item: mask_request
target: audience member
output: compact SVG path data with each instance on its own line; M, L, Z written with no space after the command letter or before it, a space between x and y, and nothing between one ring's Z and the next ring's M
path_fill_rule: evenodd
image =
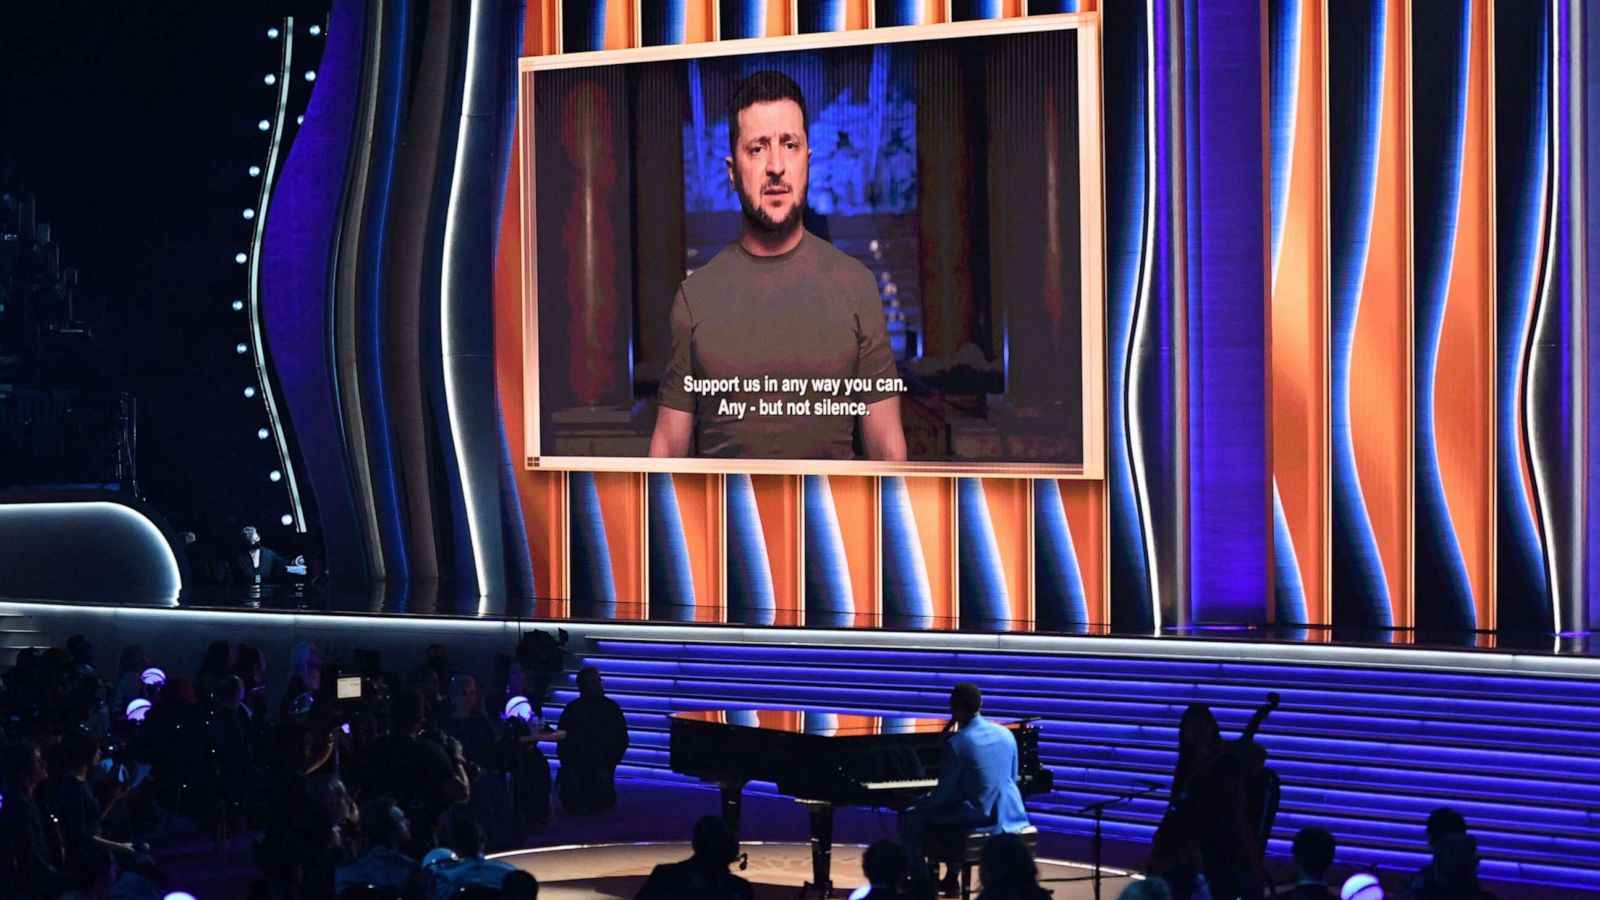
M605 695L602 675L596 667L586 666L576 676L580 695L566 706L558 722L558 731L563 734L558 743L558 756L561 766L558 778L558 787L563 809L569 813L604 811L616 804L615 771L622 760L629 743L626 721L620 705Z
M1418 884L1415 880L1402 895L1402 900L1492 900L1493 896L1481 888L1477 873L1479 861L1476 839L1464 832L1455 832L1442 835L1429 843L1433 858L1426 877Z
M104 805L88 779L100 760L101 749L97 740L83 730L75 730L64 738L57 751L58 768L49 793L49 806L61 836L64 867L78 888L100 894L109 884L113 851L130 855L134 852L131 845L107 840L102 836L101 824L104 813L127 793L126 785L112 784Z
M502 881L500 889L502 900L537 900L539 891L539 883L533 874L522 870L516 870L507 874Z
M1130 882L1118 896L1118 900L1173 900L1173 896L1169 891L1167 884L1162 880L1155 877Z
M704 816L695 823L692 838L692 857L681 862L657 865L634 900L753 900L753 890L749 882L729 871L729 866L740 858L739 842L722 819L716 816Z
M1468 833L1468 825L1463 815L1450 807L1439 807L1430 812L1425 828L1425 837L1430 853L1435 853L1439 842L1445 838L1454 835L1464 835ZM1411 877L1408 883L1407 893L1422 896L1437 879L1436 867L1438 861L1436 857Z
M1171 896L1177 900L1213 900L1203 869L1203 860L1197 835L1199 829L1188 818L1193 812L1192 808L1166 817L1155 834L1147 869L1149 880L1162 882Z
M470 816L458 814L450 817L446 830L446 845L456 856L455 860L442 863L435 867L432 874L434 880L430 892L435 900L448 900L465 887L478 887L499 890L507 875L517 870L503 861L484 859L485 836L482 826Z
M261 651L247 644L240 643L233 672L239 677L243 690L243 706L256 724L265 723L269 711L266 706L265 691L266 657Z
M1014 834L999 834L987 840L980 857L980 876L983 889L978 900L1049 900L1050 893L1039 885L1036 865L1028 848L1022 838Z
M72 675L76 678L98 678L98 674L93 665L94 651L92 644L84 634L73 634L67 641L66 648L72 663Z
M150 658L144 647L136 644L123 647L119 657L119 667L111 698L111 710L119 716L125 713L128 704L134 699L149 698L149 693L142 680L143 672L150 668Z
M279 707L279 717L286 718L308 712L313 698L321 686L322 655L314 643L299 643L292 649L290 660L290 677Z
M214 693L221 679L231 673L236 660L233 650L229 642L225 640L215 640L208 645L195 681L196 690L199 696L208 698Z
M1326 886L1326 875L1334 860L1336 845L1335 837L1325 829L1317 827L1303 829L1297 833L1292 843L1292 854L1296 869L1296 884L1293 889L1280 895L1302 900L1337 900L1337 896Z
M909 860L903 848L895 842L881 838L866 848L862 858L863 873L868 882L869 890L861 900L897 900L901 897L900 888L907 878L909 870Z
M7 746L0 762L0 794L5 800L0 806L0 872L11 894L26 897L54 897L70 886L60 851L47 840L45 815L40 806L38 791L48 777L40 747L28 741Z
M470 798L469 779L460 755L460 745L446 736L443 742L424 735L424 697L408 689L393 698L390 711L390 733L373 744L365 755L363 788L368 795L390 795L406 814L411 826L413 841L408 850L418 854L431 844L440 816L453 805L464 803Z
M411 842L408 822L402 810L386 795L363 804L360 815L360 832L365 850L353 861L341 864L335 869L335 894L342 894L351 887L370 886L402 896L411 888L418 871L417 861L401 850Z
M483 711L475 679L469 675L455 675L450 682L450 709L448 714L439 718L438 725L440 731L461 743L465 758L478 769L490 768L491 756L499 735L494 723Z

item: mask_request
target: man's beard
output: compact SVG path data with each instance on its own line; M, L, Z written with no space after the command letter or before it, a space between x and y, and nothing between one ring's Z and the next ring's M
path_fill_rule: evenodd
M792 234L801 224L804 205L804 198L794 205L788 215L781 221L773 219L760 203L756 202L745 190L742 184L737 184L736 190L746 222L758 231L771 236L780 237ZM774 185L762 184L762 190Z

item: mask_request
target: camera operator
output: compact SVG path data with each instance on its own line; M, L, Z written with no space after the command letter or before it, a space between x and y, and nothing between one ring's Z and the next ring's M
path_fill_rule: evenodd
M436 737L425 734L425 700L420 693L407 689L394 697L390 708L390 733L374 742L364 754L362 784L364 795L374 797L386 794L394 798L412 825L412 841L407 850L419 857L432 843L439 818L451 806L467 802L470 796L470 778L459 742L447 736Z

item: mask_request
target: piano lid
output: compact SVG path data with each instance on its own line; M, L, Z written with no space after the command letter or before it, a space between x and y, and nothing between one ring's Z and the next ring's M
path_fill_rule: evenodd
M814 735L823 737L886 734L937 734L945 728L947 719L892 716L879 716L804 710L717 709L671 713L673 719L786 733Z

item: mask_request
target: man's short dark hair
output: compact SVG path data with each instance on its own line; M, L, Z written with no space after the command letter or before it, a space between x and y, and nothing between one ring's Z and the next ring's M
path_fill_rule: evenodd
M737 156L739 133L739 114L745 109L758 103L791 100L799 106L803 122L809 123L805 99L799 85L790 77L775 70L762 70L749 75L737 88L728 106L728 119L730 155Z
M898 885L901 880L905 878L909 870L909 859L905 851L898 843L885 839L881 839L868 846L863 856L863 871L869 883Z
M447 846L463 859L475 857L482 854L485 848L486 840L485 832L481 824L469 815L459 812L450 818L448 829L448 837Z
M708 864L726 866L739 857L739 842L722 818L714 815L706 815L696 821L693 827L691 844L694 857Z
M1334 836L1327 830L1317 826L1300 830L1293 839L1292 854L1295 864L1308 875L1322 879L1331 866L1335 855L1336 843Z
M536 877L531 873L520 869L507 873L502 880L500 891L503 899L507 900L537 900L539 887Z
M1427 819L1426 831L1429 842L1435 842L1447 836L1455 834L1466 834L1468 830L1467 824L1462 814L1449 807L1441 807L1432 811Z
M600 671L596 666L584 666L578 672L576 676L576 684L581 688L587 682L602 675Z
M981 710L982 702L982 693L975 683L968 682L961 682L954 686L951 693L951 703L954 708L976 714Z

